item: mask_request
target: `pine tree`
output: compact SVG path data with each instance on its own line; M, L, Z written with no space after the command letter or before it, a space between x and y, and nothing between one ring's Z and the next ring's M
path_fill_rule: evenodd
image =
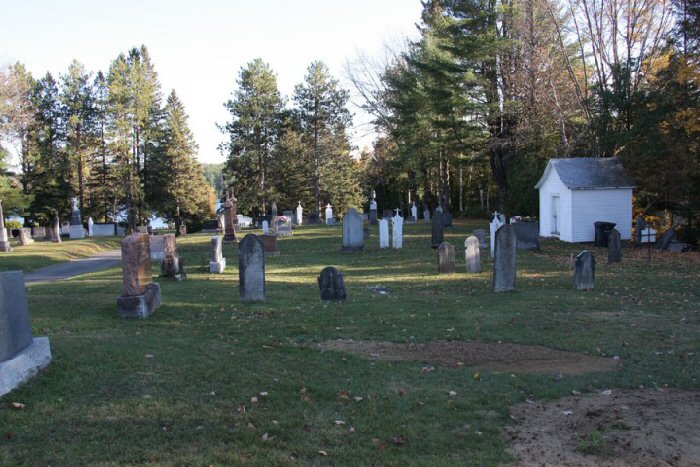
M228 178L233 181L240 208L251 210L257 214L266 212L268 204L277 196L276 185L277 181L272 176L271 167L272 159L281 133L283 102L277 87L277 79L270 67L259 58L254 60L241 70L237 83L238 87L233 96L225 105L232 118L221 130L229 136L229 141L220 147L227 156L227 168Z

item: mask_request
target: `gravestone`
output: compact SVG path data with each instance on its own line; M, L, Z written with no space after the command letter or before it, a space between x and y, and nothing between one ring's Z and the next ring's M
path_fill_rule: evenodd
M383 218L388 219L390 219L392 216L393 218L393 211L391 210L384 210L383 213Z
M431 218L430 211L427 207L424 211L424 223L427 224L431 223Z
M69 239L81 239L85 238L85 230L82 224L81 215L80 211L78 207L78 198L73 198L73 209L71 213L71 220L69 230Z
M262 227L263 233L264 235L268 235L270 234L270 230L269 223L267 220L263 220L262 223Z
M493 268L493 291L498 292L514 290L516 282L516 263L517 239L512 225L504 224L495 232L495 246Z
M262 241L264 254L267 256L279 256L280 254L278 247L277 237L276 235L265 234L257 237Z
M657 250L661 250L665 251L668 250L672 241L675 240L676 235L675 230L671 228L664 232L661 236L655 247Z
M369 217L368 219L371 224L376 224L378 220L377 209L377 205L376 200L372 199L369 206Z
M444 231L443 214L441 210L437 209L432 220L431 241L432 249L437 249L444 239Z
M387 219L380 219L379 222L379 234L380 248L390 248L389 237L389 227Z
M465 240L464 247L465 245L466 273L481 273L480 252L480 243L479 239L475 236L470 236Z
M244 302L261 302L266 300L265 269L265 257L262 243L256 235L252 234L247 234L239 245L239 286L240 300Z
M8 393L34 376L51 362L50 346L48 337L41 337L33 338L31 331L26 290L22 271L0 272L0 397Z
M45 227L41 226L37 226L32 228L32 236L35 238L45 238L47 234L47 230Z
M302 225L303 221L303 209L299 200L296 210L296 217L295 221L296 225Z
M490 253L492 258L494 257L495 243L495 235L497 230L504 224L501 220L500 215L496 212L494 212L494 217L489 225L490 229Z
M89 217L87 222L88 226L87 234L89 237L93 237L94 236L93 225L94 227L94 222L92 218L93 217Z
M179 281L186 279L186 273L184 267L184 259L178 256L175 234L166 234L161 236L164 238L164 257L161 263L161 275L164 277L172 277Z
M179 236L186 236L187 234L187 228L186 224L182 223L183 224L180 224L178 228L178 232Z
M578 290L590 290L594 288L595 276L595 257L590 251L585 250L576 255L574 278L574 288Z
M223 240L219 235L213 235L210 240L211 250L210 273L224 273L226 266L226 260L223 256L222 249Z
M273 202L271 206L271 218L279 217L278 216L278 210L276 202Z
M343 221L343 246L342 251L350 252L361 251L364 245L363 220L359 213L354 208L350 208Z
M636 243L642 243L642 233L646 228L646 224L644 216L639 215L636 219L635 226L635 239Z
M70 222L66 221L62 221L61 224L60 230L60 234L63 236L70 236L71 226Z
M27 228L21 228L19 231L19 244L22 246L26 246L31 244L35 242L34 241L31 237L31 229Z
M93 226L93 236L96 237L115 236L115 223L95 223Z
M284 216L282 217L277 217L275 229L278 236L293 236L291 217Z
M228 196L224 204L224 234L223 241L237 242L235 226L238 222L236 209L237 205L236 199L231 196Z
M206 219L202 221L202 229L201 231L205 233L218 233L219 223L218 219Z
M438 273L455 273L455 250L453 245L448 242L442 242L438 248Z
M621 236L620 232L616 229L612 229L608 235L608 263L612 263L621 262L623 253L622 251Z
M221 212L221 213L217 215L217 232L219 235L223 235L225 231L225 217L223 212Z
M484 229L477 229L473 231L474 236L476 236L479 241L479 247L482 248L486 248L487 246L487 241L486 230Z
M162 261L165 257L165 235L153 235L148 237L150 246L150 256L152 261Z
M9 240L6 228L5 227L4 214L3 214L1 202L0 203L0 252L11 252L12 250Z
M452 227L452 214L450 210L445 206L443 209L443 226L446 227Z
M335 268L330 265L322 270L318 278L318 282L320 290L320 299L326 301L341 301L346 299L347 295L344 283L344 275Z
M540 248L539 237L539 222L517 222L510 224L513 226L517 240L517 248L527 250L537 250Z
M327 225L334 225L335 221L333 217L333 211L332 206L330 203L326 206L325 211L325 221Z
M397 214L392 218L392 245L394 249L401 249L403 245L403 229L404 219L401 215Z
M411 208L411 213L412 221L414 221L414 222L418 220L418 208L415 203L416 202L413 202Z
M117 298L117 306L121 317L127 318L131 317L140 318L145 318L152 314L161 303L160 284L152 282L152 274L149 235L141 233L134 233L124 238L121 244L124 294Z
M52 237L51 241L54 243L61 243L61 232L60 221L58 215L55 215L54 220L54 226L52 230Z

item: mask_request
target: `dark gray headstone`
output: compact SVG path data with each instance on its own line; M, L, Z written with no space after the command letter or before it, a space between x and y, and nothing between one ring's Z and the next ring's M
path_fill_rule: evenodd
M438 248L441 243L443 243L444 238L444 234L443 213L438 210L437 209L432 219L431 243L433 249Z
M480 243L479 239L475 236L469 236L465 241L465 249L466 271L468 273L481 273L480 252Z
M393 216L393 211L391 210L384 210L383 213L383 218L388 219L392 218Z
M28 304L23 274L21 271L0 272L0 362L8 360L32 343L32 336L28 308Z
M479 247L481 248L485 248L488 246L487 241L487 234L485 229L477 229L473 231L474 236L476 236L479 242Z
M495 238L495 245L493 271L493 291L497 292L514 290L516 282L516 265L517 237L511 224L504 224L496 231Z
M359 251L363 249L364 243L363 220L359 213L354 208L350 208L343 220L343 251Z
M376 224L377 222L377 210L375 209L370 209L369 212L369 222L372 224Z
M263 249L263 245L256 235L252 234L248 234L239 245L239 289L241 301L265 301L266 297L265 284L265 257Z
M622 262L622 252L621 235L619 231L613 228L608 235L608 262L611 263Z
M644 216L639 215L636 219L635 226L635 239L636 243L641 243L642 241L642 233L646 228L646 224Z
M511 224L514 228L517 240L517 249L535 250L540 248L539 240L539 222L518 222Z
M448 242L444 242L439 245L438 251L438 273L455 273L455 250L453 245Z
M347 299L347 295L344 283L344 275L335 268L330 265L322 270L318 278L318 282L320 290L320 294L321 300L328 301L338 301Z
M658 250L668 250L672 241L674 240L676 235L674 229L669 229L662 235L656 244L655 248Z
M452 227L452 213L447 208L443 208L443 226L446 227Z
M595 257L590 251L584 250L577 255L575 263L574 282L574 288L578 290L589 290L594 288L595 276Z

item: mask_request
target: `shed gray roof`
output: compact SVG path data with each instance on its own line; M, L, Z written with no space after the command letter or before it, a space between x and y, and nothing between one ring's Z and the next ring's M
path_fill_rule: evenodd
M566 187L572 190L612 188L634 188L634 183L626 174L619 158L563 158L561 159L550 159L543 175L534 188L539 189L548 176L551 170L555 170L559 177Z

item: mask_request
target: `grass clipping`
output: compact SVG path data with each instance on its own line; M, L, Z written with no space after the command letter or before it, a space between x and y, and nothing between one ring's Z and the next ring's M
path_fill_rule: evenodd
M333 340L317 344L321 351L336 351L349 353L370 359L388 361L417 361L453 367L466 366L496 372L531 373L554 373L568 375L612 371L619 368L619 361L611 358L594 357L579 353L556 350L541 346L533 346L505 343L449 341L436 341L425 343L398 343L371 341Z

